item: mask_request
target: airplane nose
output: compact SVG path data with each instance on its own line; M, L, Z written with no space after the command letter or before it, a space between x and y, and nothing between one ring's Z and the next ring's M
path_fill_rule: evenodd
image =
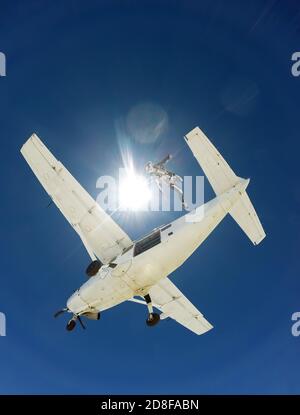
M75 314L79 313L87 308L88 305L84 302L80 296L79 291L76 291L71 295L67 301L67 308L72 312Z

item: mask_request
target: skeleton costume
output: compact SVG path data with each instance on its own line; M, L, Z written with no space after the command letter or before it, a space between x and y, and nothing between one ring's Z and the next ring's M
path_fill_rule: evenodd
M178 175L166 169L165 164L173 157L169 154L163 159L159 162L154 164L150 161L145 165L145 169L146 173L150 175L151 178L153 178L159 189L162 194L163 184L164 183L169 186L175 191L176 191L180 198L182 205L183 209L187 210L187 206L184 200L183 192L179 182L182 183L183 179Z

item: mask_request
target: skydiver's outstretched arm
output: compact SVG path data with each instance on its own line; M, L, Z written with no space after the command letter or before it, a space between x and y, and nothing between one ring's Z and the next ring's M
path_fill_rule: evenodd
M172 157L169 153L168 155L164 157L161 161L155 164L155 166L160 167L164 167L165 164L170 160L171 160Z
M155 181L160 192L163 193L162 184L160 179L156 177L155 180Z

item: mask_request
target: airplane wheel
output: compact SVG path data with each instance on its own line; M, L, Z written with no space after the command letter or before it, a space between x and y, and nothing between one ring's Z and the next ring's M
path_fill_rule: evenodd
M76 323L72 318L67 324L66 329L67 331L71 331L75 328L76 324Z
M86 270L86 273L88 277L92 277L96 275L100 269L102 265L102 262L98 260L93 260L89 265Z
M157 324L160 320L160 315L156 313L152 313L152 315L151 313L146 321L146 324L149 326L153 326Z

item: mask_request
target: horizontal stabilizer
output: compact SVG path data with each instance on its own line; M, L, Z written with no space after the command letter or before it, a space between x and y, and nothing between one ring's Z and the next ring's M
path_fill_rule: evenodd
M246 234L255 246L263 240L266 235L258 217L254 208L246 192L244 192L239 200L234 204L233 208L229 212L232 217L241 228Z
M239 183L242 179L236 175L222 156L199 127L196 127L185 136L186 141L202 169L217 196L227 191ZM232 217L251 240L253 244L257 245L266 235L253 206L246 192L247 191L240 192L240 197L229 212Z
M217 196L225 192L235 185L240 179L236 175L222 156L199 127L196 127L184 137L187 143L201 167L204 173Z

